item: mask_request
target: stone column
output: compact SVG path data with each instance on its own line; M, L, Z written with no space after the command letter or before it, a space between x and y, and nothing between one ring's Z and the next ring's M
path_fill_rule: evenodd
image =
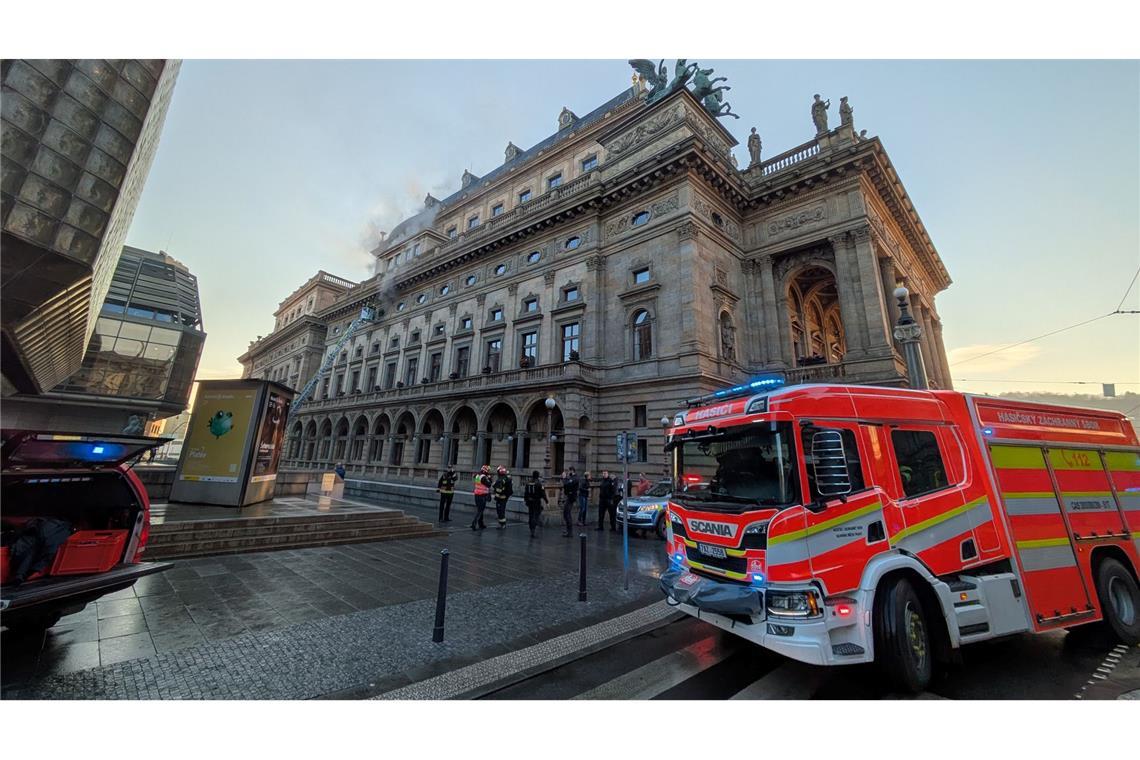
M932 348L936 355L939 364L942 370L942 375L945 389L952 389L953 385L953 381L942 337L942 323L935 315L932 321L933 332L932 339Z
M745 307L745 340L737 342L744 347L745 356L737 358L744 363L763 366L768 366L770 362L768 356L769 347L764 335L764 316L762 312L762 299L758 291L758 282L759 264L755 259L742 261Z
M473 469L477 470L487 461L489 440L488 433L482 431L477 432L478 440L478 445L476 455L476 460L473 464Z
M942 372L941 364L938 360L938 356L934 346L933 330L929 307L924 304L918 305L919 321L923 328L923 351L928 377L932 377L939 389L945 388L946 384Z
M896 301L893 297L893 292L897 286L897 276L894 261L889 255L879 259L883 293L888 309L887 316L890 325L897 324L900 314Z
M856 246L852 244L852 237L848 232L827 238L833 250L836 270L836 282L846 341L846 360L866 358L869 350L868 327L866 311L863 307L865 295L856 258Z
M790 332L787 315L780 313L780 304L782 300L777 298L772 259L766 256L758 261L758 267L761 307L763 316L762 323L763 335L762 342L765 347L766 366L779 369L791 367Z
M878 265L877 246L873 241L870 227L865 226L852 231L851 236L854 243L854 262L858 270L862 294L863 321L866 326L867 349L870 354L882 356L891 352L891 323L888 323L888 313L887 298L891 297L889 293L885 295L882 289L881 273Z
M515 442L515 456L513 468L516 473L521 473L524 467L523 460L523 456L526 443L527 433L525 430L517 430L514 432Z
M543 320L538 324L539 338L538 356L536 360L538 364L551 363L561 363L559 336L554 334L556 330L553 318L548 314L558 303L558 296L555 286L555 280L556 276L554 271L549 271L544 274L544 290L541 303L544 313ZM585 351L581 351L582 356L586 356Z
M700 349L700 321L709 317L698 310L695 282L689 279L678 283L678 300L676 304L681 324L679 347L682 353L694 352ZM700 233L697 224L688 218L677 227L678 244L677 259L681 267L690 271L695 270L697 259L697 242Z

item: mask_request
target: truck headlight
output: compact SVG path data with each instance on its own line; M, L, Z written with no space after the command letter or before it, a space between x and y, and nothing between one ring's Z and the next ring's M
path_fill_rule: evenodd
M795 618L811 618L820 616L820 604L815 592L811 590L793 591L776 591L770 590L767 594L767 612L773 616Z
M749 524L744 531L742 542L742 548L747 549L766 549L767 531L770 520L764 520Z

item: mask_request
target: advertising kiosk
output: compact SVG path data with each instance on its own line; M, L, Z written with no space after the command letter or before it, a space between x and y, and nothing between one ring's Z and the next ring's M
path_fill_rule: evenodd
M275 491L278 466L281 458L287 420L294 393L288 386L265 380L216 380L200 381L171 493L171 501L239 507L271 499Z

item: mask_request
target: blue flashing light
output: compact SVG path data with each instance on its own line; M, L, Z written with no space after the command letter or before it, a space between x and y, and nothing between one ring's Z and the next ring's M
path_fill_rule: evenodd
M104 446L93 446L92 453L96 455L102 454L106 451Z
M990 427L986 427L982 431L984 435L988 436L992 436L994 434L994 430Z
M682 564L683 560L683 555L679 553L673 556L673 562L678 565Z
M691 399L686 402L688 406L699 406L710 401L726 399L750 394L766 390L774 389L786 385L786 378L779 374L771 374L756 377L747 383L716 391L702 397Z
M752 573L752 584L757 586L761 586L765 585L765 576L761 573Z

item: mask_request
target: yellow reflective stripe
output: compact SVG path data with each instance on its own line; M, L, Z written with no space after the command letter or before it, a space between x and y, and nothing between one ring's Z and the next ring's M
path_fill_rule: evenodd
M1117 471L1136 472L1140 472L1140 453L1124 452L1106 452L1106 459L1110 470Z
M1019 446L992 446L991 451L991 458L996 468L1005 469L1045 469L1045 463L1042 451L1038 448Z
M1112 491L1080 491L1062 490L1061 495L1065 497L1112 497Z
M742 557L746 556L745 550L737 549L725 549L728 556L738 557Z
M983 496L954 509L905 528L893 536L890 542L892 546L904 539L968 512L987 499Z
M1029 540L1016 542L1016 545L1019 550L1026 549L1030 549L1045 548L1070 545L1070 541L1066 536L1060 538L1056 538Z
M76 435L50 435L45 437L47 440L58 441L81 441L83 437Z
M866 515L882 509L881 502L875 502L864 507L838 517L827 520L817 525L789 533L769 537L767 542L768 546L776 545L796 540L800 540Z
M1057 496L1051 491L1045 492L1003 492L1002 495L1008 499L1026 499L1047 498L1052 499Z
M686 538L681 539L684 541L685 545L689 547L695 548L697 547L697 543Z
M726 576L727 577L739 580L744 580L748 577L746 573L738 573L721 569L716 567L706 566L690 560L688 563L690 567Z

